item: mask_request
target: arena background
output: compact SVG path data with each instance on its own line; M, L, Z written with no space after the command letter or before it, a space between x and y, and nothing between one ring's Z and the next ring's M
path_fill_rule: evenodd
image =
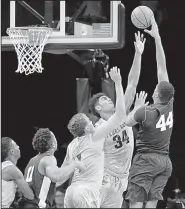
M67 130L66 126L69 120L76 111L76 78L81 77L83 73L83 67L73 59L67 55L53 55L44 53L42 61L44 69L43 74L35 74L31 76L26 76L14 73L17 67L17 58L15 52L2 52L1 56L2 66L2 98L2 136L8 136L14 139L20 146L22 156L18 163L18 167L23 171L28 161L35 153L31 145L31 141L35 131L34 127L48 127L53 131L57 138L59 146L56 156L60 166L65 155L65 143L68 143L72 138ZM173 191L175 188L176 179L178 179L180 189L185 193L185 144L184 123L184 106L185 108L184 95L185 84L184 77L184 38L183 34L184 22L184 12L183 1L172 1L161 1L160 8L164 13L163 19L159 27L166 56L169 76L171 81L175 87L176 92L175 96L174 119L174 128L171 141L171 150L170 154L173 164L173 173L168 183L164 192L164 197L173 196ZM133 60L134 52L134 33L138 30L130 23L130 15L132 10L139 5L139 1L123 1L126 8L126 44L124 48L120 50L108 51L104 52L110 56L110 66L118 66L121 70L124 88L126 86L127 78ZM155 51L155 46L152 38L146 35L147 40L142 60L142 67L141 74L137 91L144 90L149 94L148 98L151 103L152 94L157 82L157 75ZM162 203L158 206L163 208Z

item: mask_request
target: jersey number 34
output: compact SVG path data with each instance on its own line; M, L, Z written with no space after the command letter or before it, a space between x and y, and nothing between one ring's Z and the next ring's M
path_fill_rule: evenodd
M118 149L122 147L124 142L129 143L129 138L125 129L122 133L122 137L121 139L120 135L116 135L113 137L113 141L117 141L116 142L115 148Z
M162 115L161 116L159 120L156 125L156 128L160 128L162 130L160 131L165 131L167 126L169 126L169 128L172 128L173 126L173 115L172 111L170 111L166 121L165 120L165 115L164 114Z

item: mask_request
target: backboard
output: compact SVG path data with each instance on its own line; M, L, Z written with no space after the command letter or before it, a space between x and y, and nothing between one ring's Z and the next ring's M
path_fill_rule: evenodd
M22 27L42 25L46 25L52 28L53 32L49 37L43 51L52 53L57 50L69 49L74 50L99 49L105 50L123 48L125 41L125 9L121 1L85 1L79 0L57 1L40 1L36 0L30 1L12 1L2 0L2 51L8 51L15 50L10 39L6 32L7 28L11 27Z

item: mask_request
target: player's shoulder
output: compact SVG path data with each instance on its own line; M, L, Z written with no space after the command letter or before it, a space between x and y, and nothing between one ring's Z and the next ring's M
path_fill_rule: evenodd
M95 129L96 128L107 122L107 121L101 118L95 123L94 127L95 125Z
M11 175L13 179L18 179L23 177L23 175L20 169L16 166L12 166L8 169L10 170L8 170Z
M77 137L75 138L69 143L67 148L68 150L72 150L77 146L79 145L79 138Z
M39 165L39 166L43 166L41 165L45 166L54 164L58 164L57 163L56 159L54 155L47 155L43 156L44 157L40 160Z
M157 111L156 107L153 105L148 105L150 106L145 106L145 111L151 112L156 111Z

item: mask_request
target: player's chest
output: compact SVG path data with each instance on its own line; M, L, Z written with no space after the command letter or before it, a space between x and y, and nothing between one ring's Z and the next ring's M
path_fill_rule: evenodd
M105 151L112 150L112 152L124 150L129 150L133 148L133 134L130 134L129 130L125 128L123 128L118 131L116 131L108 136L107 137L105 141Z

